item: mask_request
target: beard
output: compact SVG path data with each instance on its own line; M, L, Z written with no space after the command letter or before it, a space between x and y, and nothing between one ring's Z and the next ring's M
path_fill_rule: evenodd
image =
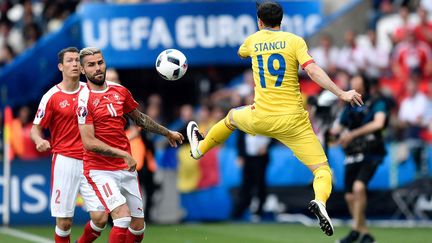
M97 74L93 76L87 76L86 74L86 76L88 80L89 81L95 85L100 86L101 86L105 83L105 79L106 73L102 73L103 74L103 78L101 79L97 79L96 76L99 75L100 75L100 73L98 74Z

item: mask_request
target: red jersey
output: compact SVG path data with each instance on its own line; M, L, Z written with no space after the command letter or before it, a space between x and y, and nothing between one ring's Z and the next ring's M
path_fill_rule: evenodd
M80 82L80 86L76 91L68 92L60 89L57 85L51 88L42 98L39 105L38 110L34 119L33 124L38 125L50 131L51 135L50 141L53 154L59 154L81 160L83 159L83 147L78 126L76 120L75 112L78 101L78 95L80 90L85 87L85 83Z
M405 77L398 77L402 79L406 79L411 71L415 68L420 68L423 74L427 66L427 64L432 58L432 52L430 48L426 43L421 41L417 41L416 43L404 42L399 43L395 48L393 56L393 62L399 64Z
M424 42L429 44L430 47L432 47L432 43L427 37L427 35L432 35L432 21L431 23L421 24L417 25L414 30L414 34L417 39Z
M78 120L78 124L92 124L94 127L95 137L108 145L131 153L130 144L125 132L126 120L123 115L129 113L138 107L138 103L133 98L129 90L119 84L107 81L107 88L102 91L98 91L90 90L87 86L83 88L79 95L79 100L77 112ZM122 170L128 167L124 160L120 158L115 158L101 155L90 151L84 150L84 169L87 170L93 169L98 170Z

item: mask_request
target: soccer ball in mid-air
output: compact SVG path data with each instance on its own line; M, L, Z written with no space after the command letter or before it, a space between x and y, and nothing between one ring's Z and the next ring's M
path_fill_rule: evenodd
M173 81L179 79L186 73L188 66L186 57L183 53L175 49L169 49L162 51L159 55L156 60L156 69L160 76L165 79Z

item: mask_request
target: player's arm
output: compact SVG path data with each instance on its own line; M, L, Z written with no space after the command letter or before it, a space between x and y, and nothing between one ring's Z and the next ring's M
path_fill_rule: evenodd
M35 144L36 146L37 151L42 152L44 152L52 148L49 141L43 138L42 132L42 128L41 126L37 124L33 124L33 125L30 132L30 137Z
M134 121L134 123L140 127L145 131L151 132L157 134L165 136L168 140L171 146L173 147L177 147L177 142L182 143L184 139L183 135L178 132L172 131L154 121L154 120L147 115L141 112L137 109L134 109L133 111L127 114L127 115L130 119Z
M120 158L124 159L129 168L130 171L134 171L136 166L136 162L129 153L120 149L112 147L103 142L95 137L94 128L93 124L80 124L79 127L80 133L84 148L89 151L105 156L111 157Z
M347 146L352 140L358 137L375 132L376 131L384 128L386 119L386 113L382 111L378 112L374 114L374 119L371 121L367 123L362 126L343 134L340 139L339 141L343 147Z
M244 42L239 48L237 53L240 58L244 59L249 57L249 50L248 48L249 38L244 41Z
M339 88L330 78L325 72L324 70L319 67L316 63L309 63L304 69L312 80L322 87L330 91L338 97L344 101L349 102L353 105L357 105L360 106L364 104L362 100L361 95L354 90L344 91Z

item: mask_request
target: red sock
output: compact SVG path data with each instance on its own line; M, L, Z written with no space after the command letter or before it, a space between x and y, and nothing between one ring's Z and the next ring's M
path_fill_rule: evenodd
M127 230L126 237L126 243L139 243L143 240L144 236L144 233L137 235L133 234L130 230Z
M60 235L55 234L55 243L70 243L70 235L64 237L58 236Z
M78 240L78 243L88 243L92 242L98 238L101 234L101 232L99 232L93 229L90 224L90 221L85 225L83 234L81 236Z
M109 243L125 243L126 241L127 228L122 228L115 226L112 227L109 237Z

